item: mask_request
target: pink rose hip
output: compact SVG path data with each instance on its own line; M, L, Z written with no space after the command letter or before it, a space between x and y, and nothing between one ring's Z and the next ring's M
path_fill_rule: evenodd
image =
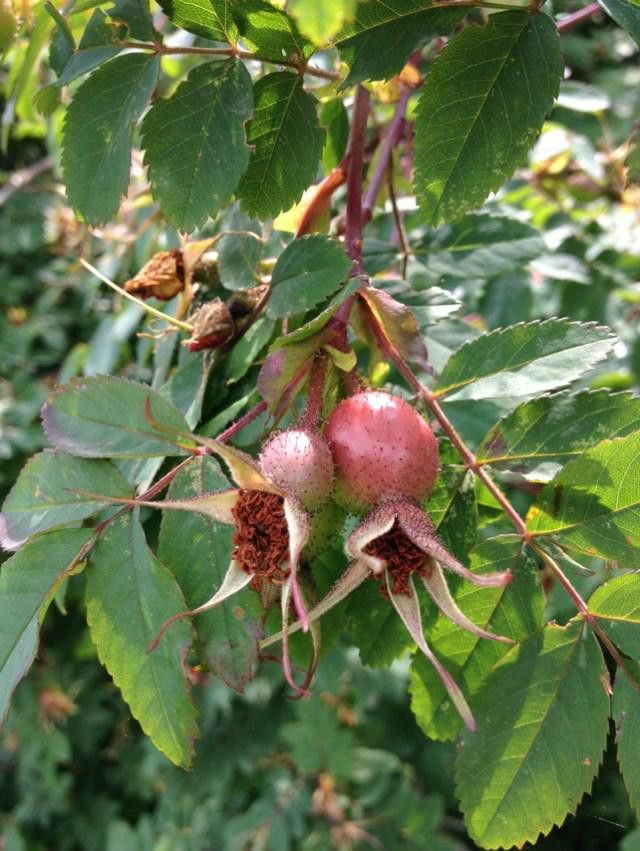
M336 407L329 417L325 434L331 449L336 469L336 499L348 510L362 511L384 500L405 497L421 502L430 494L438 474L439 458L437 442L427 422L405 401L388 393L379 391L366 391L347 398Z

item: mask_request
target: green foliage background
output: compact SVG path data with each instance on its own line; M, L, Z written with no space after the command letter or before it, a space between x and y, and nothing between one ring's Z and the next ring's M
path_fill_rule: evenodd
M403 657L386 670L374 647L337 637L317 676L314 701L286 701L279 666L264 664L240 696L217 679L193 670L201 733L194 769L189 774L170 765L143 734L98 659L84 622L84 575L58 590L44 627L37 664L19 688L0 738L0 846L3 851L205 851L244 851L365 847L453 850L475 847L460 816L452 769L459 744L426 739L423 730L436 729L445 740L458 734L425 705L419 677ZM407 275L406 303L414 305L443 389L457 386L461 395L449 404L451 418L471 442L479 442L500 413L512 410L489 385L475 402L462 368L449 355L462 343L505 325L559 315L610 326L623 342L604 366L592 350L561 355L566 374L592 356L595 368L581 384L593 413L596 397L610 426L622 435L637 428L636 412L626 409L623 423L612 392L640 387L638 192L633 149L626 163L632 181L623 184L624 143L640 110L638 47L608 21L598 19L563 37L564 56L574 70L528 162L484 212L420 236ZM168 375L151 375L151 341L134 336L143 317L136 305L115 305L75 261L80 245L96 250L85 230L77 225L53 178L46 172L0 207L0 497L9 492L26 460L45 445L38 412L52 386L75 377L111 373L162 384ZM308 247L309 268L287 267L297 242L277 262L269 314L236 347L199 397L209 377L180 354L169 395L191 423L202 419L209 434L218 433L255 395L256 363L273 335L274 321L332 297L344 273L342 257L335 257L335 276L314 277L313 246ZM261 133L273 133L272 98L286 96L295 109L291 122L310 122L308 159L288 183L282 176L287 156L269 157L267 174L258 149L245 176L244 208L224 212L226 229L249 231L257 225L250 217L285 210L310 182L324 139L314 121L315 105L289 71L266 76L254 96L265 103ZM640 830L616 765L612 728L602 770L576 815L535 844L536 849L635 850L640 848ZM111 274L133 274L159 247L177 245L175 231L146 229L152 201L148 199L103 233L103 267ZM30 82L15 105L17 128L0 160L6 178L47 156L60 157L60 121L45 122L33 106ZM543 454L558 459L548 435L527 429L528 446L522 442L523 423L536 423L546 396L518 407L502 430L506 448L486 440L478 455L497 464ZM219 273L223 286L252 279L260 259L259 244L245 235L226 236L220 243ZM397 261L391 214L378 213L368 230L364 266L370 274L387 271ZM216 209L203 207L201 198L169 195L168 220L177 227L200 225L226 202L233 189L216 185ZM347 32L344 37L352 82L368 77L366 62L377 46ZM233 63L221 70L220 95L243 116L242 73ZM103 204L115 205L127 182L105 187L77 180L75 190L100 203L94 221L103 221ZM489 533L500 519L490 496L480 490L476 507L481 529ZM565 624L572 613L558 588L550 590L545 617ZM594 560L595 576L574 578L584 595L612 576L608 567ZM138 106L114 99L116 114L104 112L104 122L130 121ZM261 52L279 51L280 39L294 39L304 56L306 38L276 30ZM331 168L331 145L340 146L340 113L336 110L323 155ZM204 6L199 36L228 27ZM153 60L134 70L120 57L123 80L135 70L153 86ZM310 288L294 308L286 291L299 277ZM318 32L305 2L299 1L301 32ZM582 414L580 396L566 403L565 428ZM588 448L579 434L574 444L563 442L563 461ZM443 534L453 550L471 546L444 524ZM434 644L446 659L447 627L436 625ZM616 685L614 712L635 698ZM241 436L246 449L256 444L262 422ZM191 98L201 71L195 69L180 92ZM163 540L158 518L145 523L149 538ZM52 68L66 47L60 34L48 60ZM143 136L162 117L159 106L144 119ZM489 353L501 350L499 336L484 336ZM423 700L419 726L406 698L410 685L413 708ZM513 491L514 502L525 512L530 495ZM90 51L112 49L96 40L81 61L91 63ZM416 213L407 213L407 229L423 227ZM391 114L382 99L375 108L383 121ZM545 373L537 373L537 392L548 390ZM566 724L572 736L583 719L569 717ZM8 93L12 80L5 65L0 80ZM264 210L262 184L275 194ZM154 171L154 145L149 146L147 165ZM394 626L376 624L384 640ZM587 699L597 703L600 694L584 688ZM473 232L473 244L464 245L465 227ZM112 167L117 178L126 149ZM606 595L594 599L606 615ZM479 195L501 183L509 168ZM181 392L199 408L181 405ZM628 769L637 787L637 767ZM545 513L533 529L544 529ZM86 179L96 173L89 160Z

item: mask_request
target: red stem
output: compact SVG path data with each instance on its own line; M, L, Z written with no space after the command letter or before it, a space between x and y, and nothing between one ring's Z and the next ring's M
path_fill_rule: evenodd
M326 374L327 360L326 356L321 354L315 358L312 368L305 411L301 419L301 425L306 428L313 431L317 430L321 416L324 397L324 390L326 378Z
M591 17L597 12L601 10L600 4L596 2L590 4L586 7L571 14L556 23L556 27L558 32L562 33L575 27Z
M356 274L362 272L362 230L363 226L362 207L362 177L364 162L364 150L365 134L369 108L369 92L363 87L358 85L354 102L348 153L346 219L345 235L347 252L354 262L354 270Z
M252 422L259 416L266 411L268 406L266 401L261 401L244 415L222 432L215 439L219 442L225 442L234 436Z
M378 159L370 182L363 200L362 217L364 223L368 222L371 218L376 199L387 174L391 161L393 150L400 138L404 127L404 118L407 106L412 90L405 87L398 102L393 116L383 141Z

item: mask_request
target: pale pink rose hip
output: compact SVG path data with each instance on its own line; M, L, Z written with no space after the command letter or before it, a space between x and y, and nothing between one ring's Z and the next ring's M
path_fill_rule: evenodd
M302 429L293 428L281 432L273 437L263 446L259 458L261 471L272 483L298 498L307 508L315 508L327 500L331 492L333 484L334 468L331 452L324 439L318 434Z
M325 434L333 455L336 471L335 497L346 509L362 511L386 499L408 497L420 502L430 494L438 474L439 458L437 442L427 422L406 402L398 397L379 391L366 391L347 398L336 407L329 417Z

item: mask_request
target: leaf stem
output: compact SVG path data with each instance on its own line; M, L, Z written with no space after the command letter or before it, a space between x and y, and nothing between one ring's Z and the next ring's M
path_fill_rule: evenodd
M345 233L347 253L354 262L354 274L362 273L362 235L363 221L362 198L362 175L364 163L364 151L365 133L369 110L369 92L362 86L357 86L353 108L351 130L348 150L349 158L347 172L346 224Z
M267 410L267 402L263 400L232 424L215 438L219 442L224 443L256 419Z
M319 354L314 360L311 372L309 387L305 410L300 423L306 428L313 431L317 430L321 416L324 397L324 392L327 370L327 357L323 354Z
M182 55L187 54L209 56L228 56L291 68L302 74L306 74L330 81L336 81L340 79L340 73L315 66L284 59L275 59L266 57L232 46L224 48L216 48L193 46L170 46L153 42L122 41L117 43L123 48L149 50L161 55Z

